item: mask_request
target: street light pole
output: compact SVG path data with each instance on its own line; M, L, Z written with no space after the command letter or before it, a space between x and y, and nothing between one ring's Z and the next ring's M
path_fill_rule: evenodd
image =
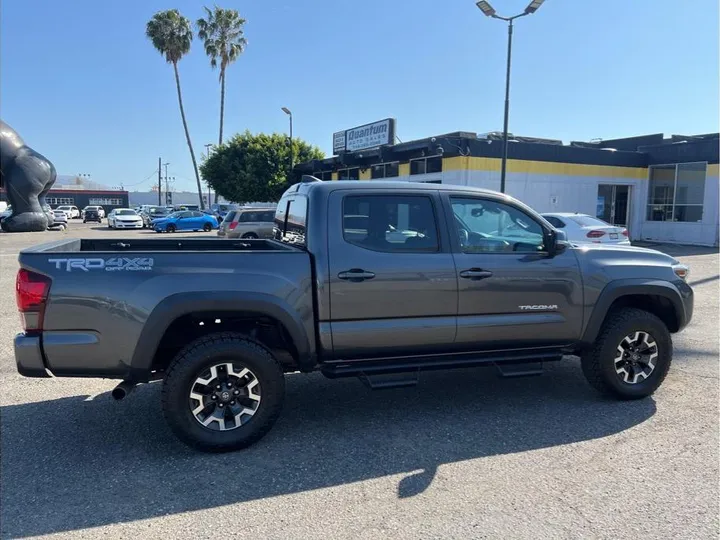
M290 156L290 172L291 174L294 167L294 159L293 136L293 119L292 112L286 107L282 107L282 111L286 113L289 117L289 134Z
M495 10L486 0L476 2L477 7L487 16L508 22L508 37L507 54L506 77L504 112L503 137L503 148L501 164L501 168L500 191L505 194L508 150L509 109L511 61L513 28L513 21L518 18L534 13L543 4L544 0L532 0L523 13L510 17L498 16Z

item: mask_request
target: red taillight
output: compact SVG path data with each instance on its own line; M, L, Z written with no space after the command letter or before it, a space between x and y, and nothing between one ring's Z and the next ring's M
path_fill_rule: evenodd
M31 331L42 331L44 311L51 283L50 278L40 274L24 269L19 269L16 280L16 301L19 312L20 311L23 327L26 332Z
M629 233L627 229L623 229L623 230L621 234L626 237L630 236L629 235Z
M238 223L239 222L231 222L229 225L229 229L233 230L237 227Z
M603 231L599 230L594 230L589 232L585 235L589 238L599 238L607 234Z

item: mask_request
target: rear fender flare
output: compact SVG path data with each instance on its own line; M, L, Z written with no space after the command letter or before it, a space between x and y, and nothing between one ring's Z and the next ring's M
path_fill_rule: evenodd
M276 319L285 327L298 354L298 365L302 371L311 371L315 366L315 358L310 340L301 319L292 307L276 297L260 293L245 292L236 294L229 292L214 292L179 293L166 298L155 307L144 324L131 361L132 378L141 381L148 379L157 349L167 329L177 318L194 312L213 311L248 311Z

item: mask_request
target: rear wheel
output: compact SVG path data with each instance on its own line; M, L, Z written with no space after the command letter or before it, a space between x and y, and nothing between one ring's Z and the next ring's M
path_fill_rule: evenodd
M206 232L210 232L212 229L212 225L209 223L205 223L203 226L203 231Z
M166 227L166 231L169 233L173 233L176 232L176 226L173 224L168 224Z
M258 237L258 235L252 232L251 232L244 234L242 238L249 239L257 239Z
M284 377L282 367L272 354L257 342L235 333L217 333L198 339L181 351L168 368L163 387L162 398L164 416L173 432L186 444L204 451L228 451L247 447L263 437L276 421L284 400Z
M582 355L582 369L589 383L602 393L620 399L638 399L651 395L661 385L667 374L672 361L672 339L669 331L663 322L656 316L643 310L632 308L624 308L609 314L593 347Z

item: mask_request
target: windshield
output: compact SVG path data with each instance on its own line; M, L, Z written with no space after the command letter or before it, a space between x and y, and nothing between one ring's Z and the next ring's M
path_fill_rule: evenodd
M117 212L116 210L116 215L125 216L135 216L137 215L135 211L133 210L118 210Z

